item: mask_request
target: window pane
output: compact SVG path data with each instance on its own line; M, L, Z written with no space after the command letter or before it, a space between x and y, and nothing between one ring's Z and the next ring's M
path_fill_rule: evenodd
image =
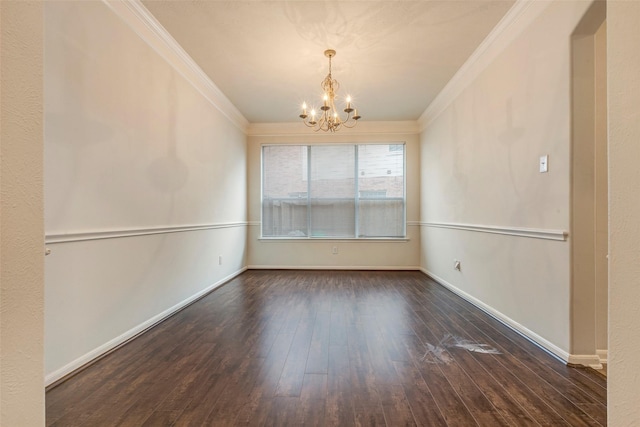
M405 144L378 144L350 145L338 145L294 146L263 146L263 168L262 237L317 237L340 238L367 237L405 237L405 223L404 164Z
M358 173L359 207L358 211L359 237L401 237L405 235L404 228L404 144L376 145L358 145Z
M341 145L339 146L311 146L311 182L310 186L311 220L311 237L355 237L355 145Z
M262 215L262 235L268 237L302 237L307 235L308 231L307 218L307 193L308 189L307 174L307 146L267 146L263 147L263 192Z

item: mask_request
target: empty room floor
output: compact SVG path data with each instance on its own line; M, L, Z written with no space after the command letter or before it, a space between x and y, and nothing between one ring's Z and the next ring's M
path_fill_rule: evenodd
M309 425L326 426L373 425L471 426L606 425L606 378L589 369L570 368L513 331L439 285L420 272L356 271L270 271L253 270L242 274L46 393L47 426L138 426Z

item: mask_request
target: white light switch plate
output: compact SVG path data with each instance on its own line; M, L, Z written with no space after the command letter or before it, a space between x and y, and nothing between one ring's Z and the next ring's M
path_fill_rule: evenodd
M539 168L540 173L543 173L548 172L548 155L545 155L540 157Z

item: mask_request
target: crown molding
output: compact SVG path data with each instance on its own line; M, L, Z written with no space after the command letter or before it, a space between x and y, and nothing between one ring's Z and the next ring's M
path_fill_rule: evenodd
M549 6L551 2L531 0L517 0L511 8L456 73L430 104L418 120L420 132L424 131L460 94L470 84L492 63L499 54L503 51L521 34L523 30Z
M420 131L417 121L366 121L359 122L357 126L353 128L343 128L336 133L324 132L315 132L311 129L306 127L300 122L274 123L251 123L248 128L247 135L252 136L300 136L307 137L311 136L342 135L349 135L353 136L366 135L389 135L408 134L417 135Z
M249 125L248 121L189 55L145 7L140 0L101 0L138 35L138 36L161 56L215 107L240 130L245 133Z

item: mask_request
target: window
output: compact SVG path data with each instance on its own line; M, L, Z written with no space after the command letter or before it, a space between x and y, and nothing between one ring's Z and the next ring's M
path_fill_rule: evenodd
M276 145L262 146L262 236L277 238L394 238L405 237L405 213L404 144L366 144L352 145L343 144L339 145Z

